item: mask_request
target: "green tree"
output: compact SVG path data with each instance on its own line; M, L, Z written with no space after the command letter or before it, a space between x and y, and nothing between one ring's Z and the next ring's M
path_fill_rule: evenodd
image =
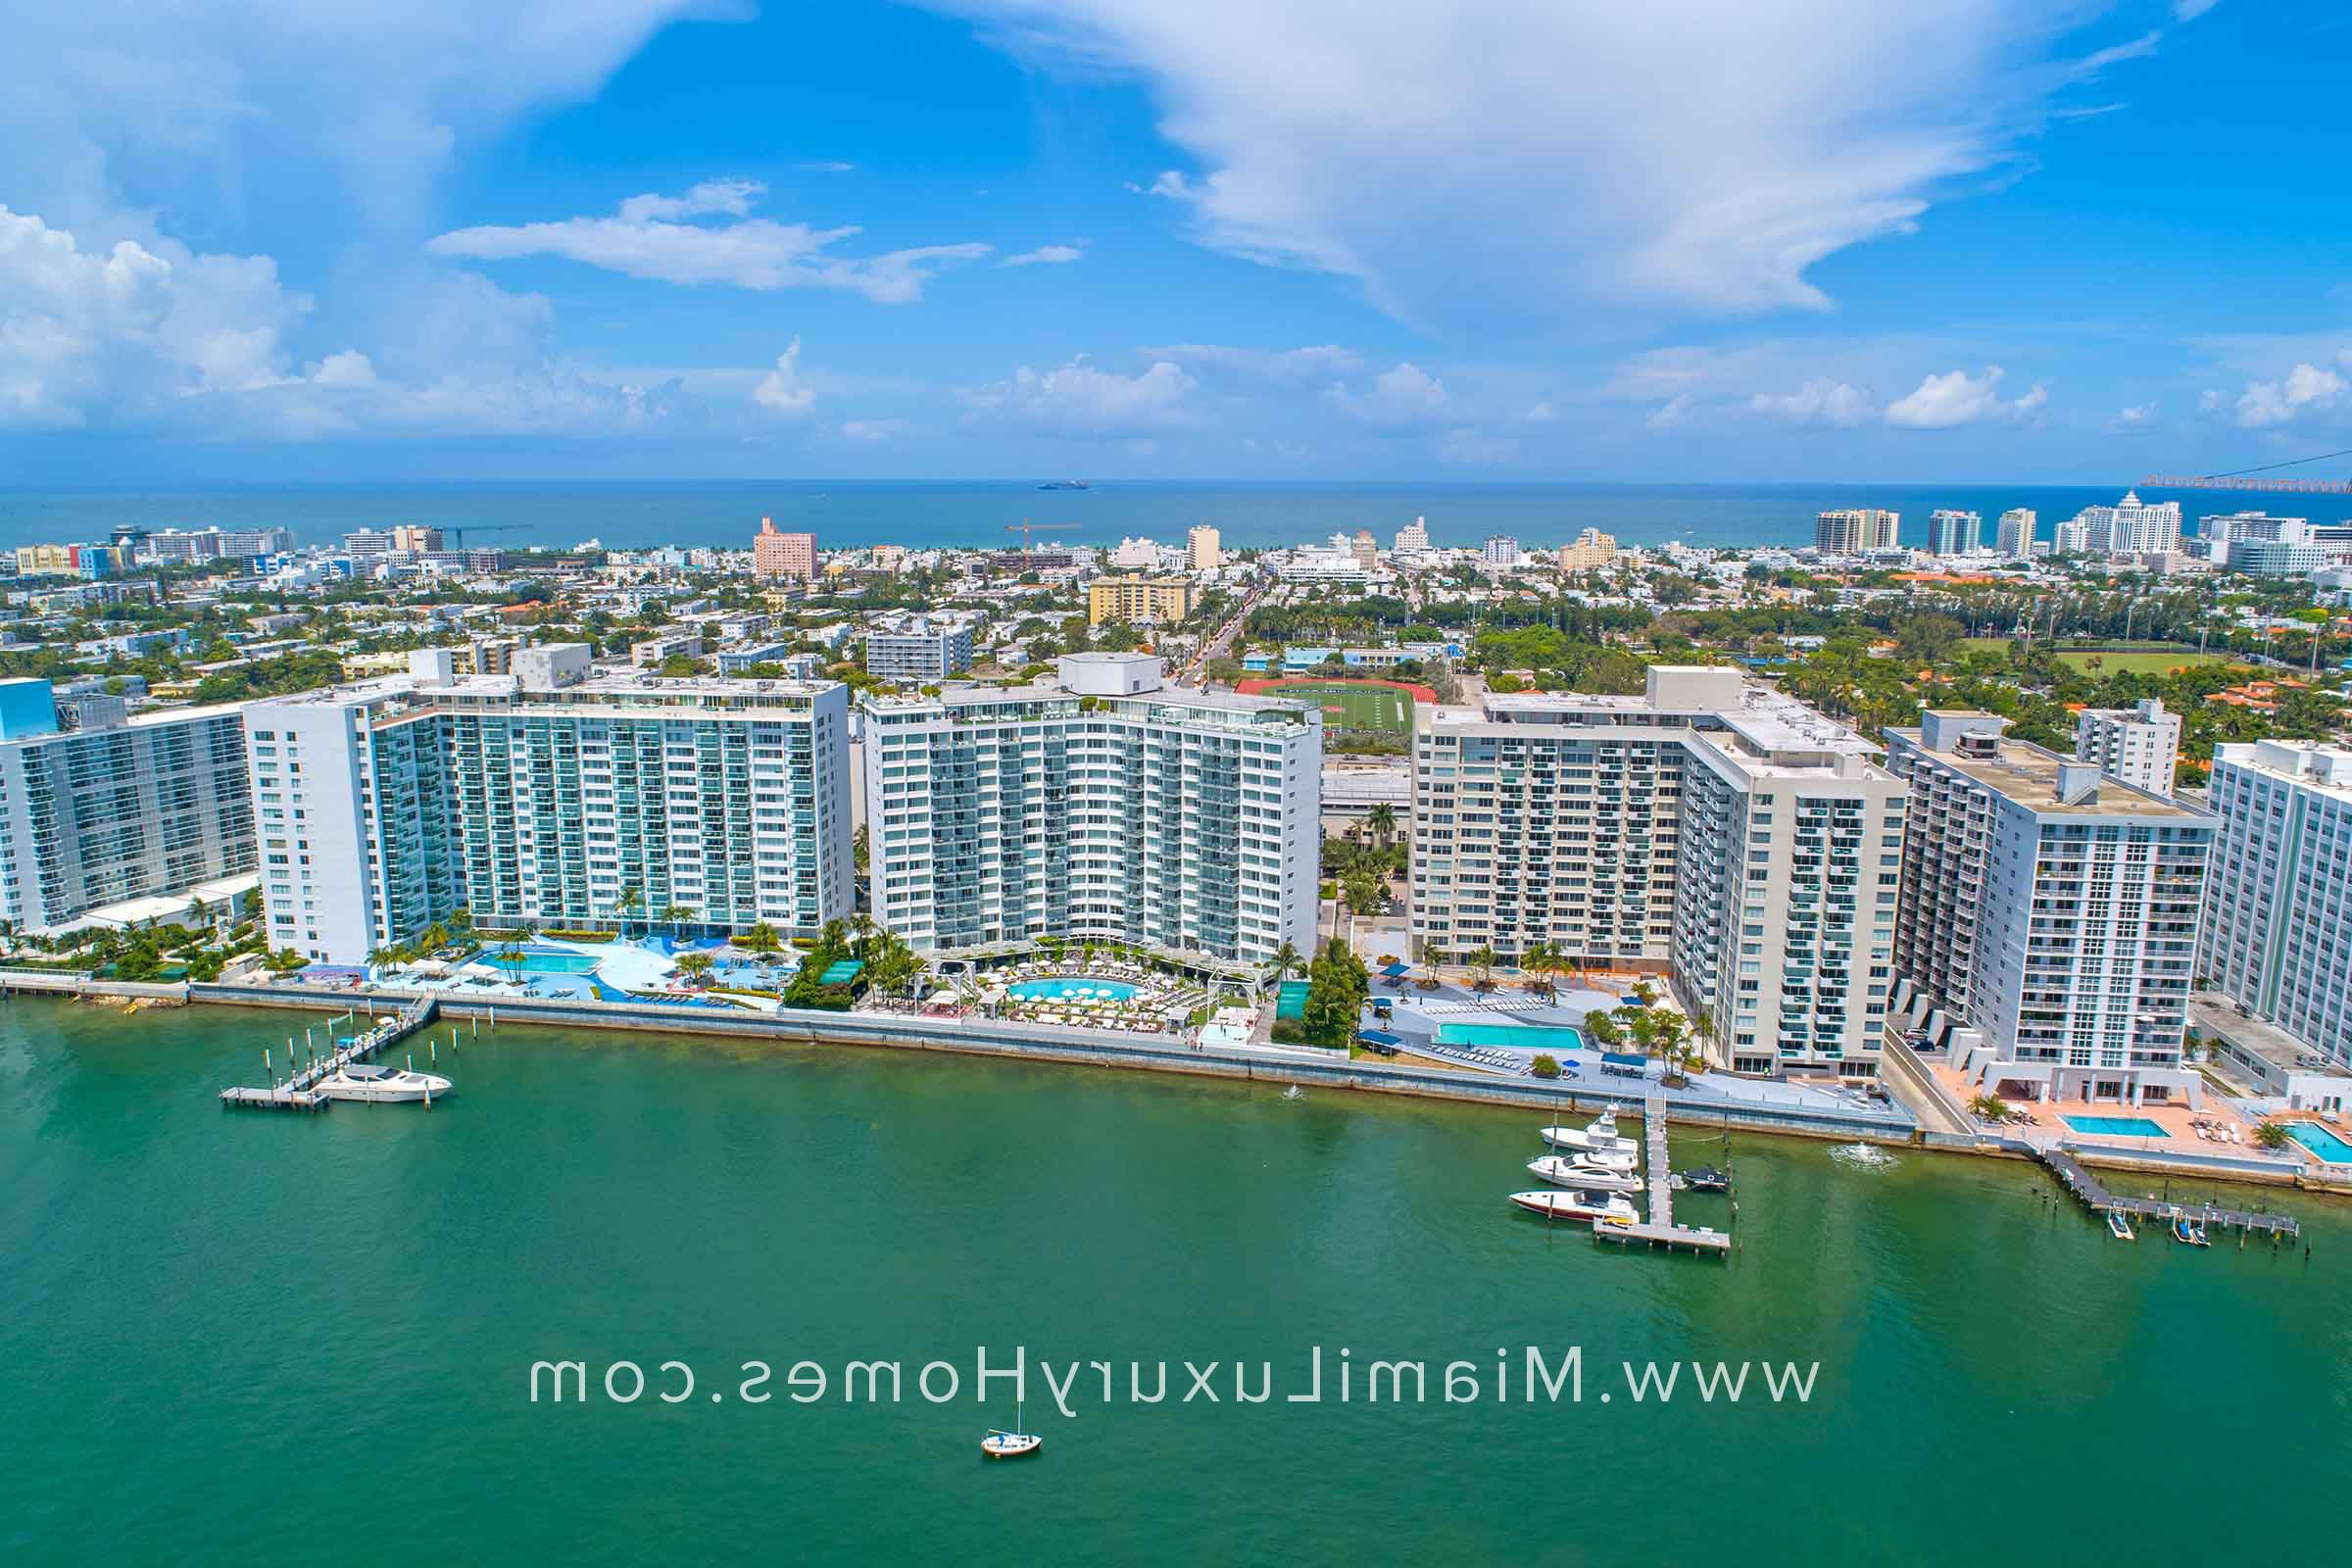
M1327 941L1309 968L1310 987L1301 1020L1303 1036L1309 1043L1329 1049L1344 1049L1351 1042L1370 991L1369 972L1349 948L1336 940Z

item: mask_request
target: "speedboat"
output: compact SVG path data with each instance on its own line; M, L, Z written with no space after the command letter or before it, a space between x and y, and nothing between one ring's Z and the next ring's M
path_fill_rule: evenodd
M1540 1190L1511 1194L1510 1200L1516 1205L1548 1218L1598 1221L1621 1225L1633 1225L1640 1217L1631 1201L1621 1195L1582 1190L1557 1191Z
M1595 1166L1620 1174L1631 1174L1639 1165L1638 1151L1632 1147L1592 1147L1553 1144L1569 1162Z
M1557 1154L1545 1154L1530 1162L1527 1168L1541 1179L1558 1186L1604 1192L1634 1193L1642 1191L1642 1181L1628 1171L1612 1169L1583 1159Z
M320 1080L316 1091L331 1100L356 1102L417 1102L445 1096L452 1087L451 1080L442 1076L379 1064L350 1062Z

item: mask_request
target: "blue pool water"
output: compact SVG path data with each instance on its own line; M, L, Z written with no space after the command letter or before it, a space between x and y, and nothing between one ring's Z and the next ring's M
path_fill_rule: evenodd
M2314 1122L2299 1122L2288 1125L2286 1133L2325 1162L2352 1164L2352 1145L2328 1127Z
M1008 988L1008 996L1013 999L1027 1001L1053 1001L1065 1000L1089 993L1099 996L1107 990L1111 1000L1126 1001L1137 995L1138 988L1131 983L1089 977L1054 977L1016 983Z
M2066 1115L2061 1118L2075 1131L2115 1136L2147 1137L2165 1137L2165 1129L2161 1123L2142 1117L2083 1115Z
M1502 1047L1535 1051L1575 1051L1584 1048L1584 1039L1574 1027L1527 1025L1446 1023L1440 1026L1437 1038L1440 1044Z
M602 960L598 956L556 951L526 951L514 959L504 958L493 953L490 959L502 969L536 974L588 974L594 972Z

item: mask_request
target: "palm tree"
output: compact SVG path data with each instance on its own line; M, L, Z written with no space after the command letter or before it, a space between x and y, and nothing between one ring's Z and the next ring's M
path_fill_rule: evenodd
M782 944L781 938L771 925L763 921L756 923L735 940L735 945L748 952L768 956L781 950Z
M673 940L680 934L684 923L694 918L694 910L672 903L662 907L657 918L659 923L670 927Z
M1393 808L1384 802L1374 806L1367 813L1364 826L1374 837L1384 852L1390 847L1396 827L1396 818Z
M642 893L636 887L632 886L622 890L615 906L621 927L621 936L626 939L628 922L631 912L642 908L644 902Z
M1623 1029L1614 1014L1604 1011L1593 1011L1583 1020L1582 1029L1584 1036L1595 1046L1605 1052L1621 1042L1623 1037Z
M1524 951L1520 957L1520 966L1535 978L1535 984L1547 993L1554 988L1549 977L1559 971L1562 961L1558 949L1548 941L1541 941Z
M707 977L713 965L714 960L709 953L693 952L679 956L676 961L676 969L691 981L700 982Z
M1272 959L1275 981L1278 985L1292 974L1304 967L1305 959L1294 945L1286 941L1280 946Z
M1481 946L1465 956L1465 962L1478 973L1473 988L1483 990L1491 989L1493 970L1499 957L1491 946Z

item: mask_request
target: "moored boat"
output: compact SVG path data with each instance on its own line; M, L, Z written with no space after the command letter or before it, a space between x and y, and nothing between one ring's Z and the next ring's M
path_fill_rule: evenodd
M2120 1209L2108 1209L2106 1216L2109 1227L2116 1239L2129 1242L2135 1241L2135 1233L2127 1216Z
M1610 1168L1581 1157L1574 1158L1560 1154L1546 1154L1530 1161L1527 1169L1541 1179L1558 1186L1604 1192L1634 1193L1642 1191L1642 1181L1628 1170Z
M1640 1218L1634 1206L1624 1196L1584 1190L1553 1191L1540 1190L1511 1194L1510 1200L1516 1205L1550 1219L1597 1220L1615 1224L1632 1225Z
M349 1102L413 1102L441 1098L449 1093L453 1085L447 1077L380 1064L350 1062L319 1080L315 1090L328 1099Z
M1616 1106L1612 1105L1584 1129L1561 1126L1546 1126L1539 1134L1548 1147L1574 1152L1622 1152L1630 1155L1638 1152L1639 1144L1618 1132L1615 1119Z

